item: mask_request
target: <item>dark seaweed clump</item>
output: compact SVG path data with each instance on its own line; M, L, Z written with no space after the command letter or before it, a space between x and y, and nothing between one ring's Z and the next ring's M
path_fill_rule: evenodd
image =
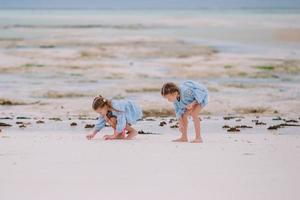
M275 125L268 127L268 130L275 130L286 127L299 127L300 125L296 124L293 124L284 123L276 125Z
M139 133L137 134L146 134L144 135L153 134L157 134L159 133L147 132L146 132L142 130L141 130L137 132Z
M0 126L7 127L13 126L12 125L5 123L0 122Z
M77 126L77 123L75 122L73 122L69 125L72 126Z
M94 128L95 125L93 124L87 124L86 123L85 128Z
M164 126L168 124L164 121L161 121L159 125L159 126L163 127Z

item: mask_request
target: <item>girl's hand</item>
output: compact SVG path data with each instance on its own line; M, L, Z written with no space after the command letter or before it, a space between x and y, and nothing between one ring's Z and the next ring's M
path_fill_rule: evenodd
M116 139L116 136L114 135L104 135L103 138L105 140L109 140Z
M104 140L108 140L110 137L110 135L104 135L103 138Z
M90 140L95 137L96 133L94 132L91 133L86 136L86 137L89 141Z

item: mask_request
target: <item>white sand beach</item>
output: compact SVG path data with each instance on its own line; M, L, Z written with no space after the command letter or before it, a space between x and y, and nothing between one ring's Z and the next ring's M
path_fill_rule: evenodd
M63 128L49 129L56 122L60 128L70 126L65 121L59 122L46 121L37 128L30 128L20 131L16 128L5 128L0 134L0 197L5 200L30 199L132 199L218 199L229 200L233 199L258 200L271 199L275 200L288 199L294 200L299 199L300 195L298 188L300 181L300 142L299 127L288 127L273 131L267 130L265 125L255 125L250 121L258 118L243 118L241 122L219 118L203 119L202 124L204 144L178 143L169 142L178 135L177 129L171 129L168 125L164 127L158 127L160 120L150 121L142 121L137 125L137 129L150 130L155 134L138 135L136 139L131 141L103 141L102 137L104 133L110 133L112 129L106 128L93 141L86 140L82 125L66 132ZM225 124L246 124L254 127L242 130L238 133L230 133L221 127ZM268 118L258 119L270 125L279 123Z

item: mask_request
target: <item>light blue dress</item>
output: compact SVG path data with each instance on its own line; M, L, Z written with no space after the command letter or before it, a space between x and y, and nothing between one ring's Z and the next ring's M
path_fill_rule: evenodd
M180 84L179 86L180 94L180 98L175 101L174 104L176 116L178 119L187 111L186 106L194 101L195 101L200 104L202 108L208 103L208 91L206 87L194 81L185 81Z
M117 117L117 121L116 130L120 134L126 126L127 123L132 124L136 124L137 120L141 119L143 115L142 112L141 108L134 102L130 100L112 100L112 106L116 111L112 111L112 114ZM96 124L95 125L95 131L99 131L103 128L105 127L106 121L104 117L103 116L99 116L99 117Z

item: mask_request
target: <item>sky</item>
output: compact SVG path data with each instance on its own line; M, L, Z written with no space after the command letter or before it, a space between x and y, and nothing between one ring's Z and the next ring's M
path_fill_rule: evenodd
M0 8L90 8L88 9L97 8L122 9L126 9L151 8L159 8L182 9L187 8L191 9L196 8L239 8L243 7L248 8L295 8L300 8L300 0L0 0Z

